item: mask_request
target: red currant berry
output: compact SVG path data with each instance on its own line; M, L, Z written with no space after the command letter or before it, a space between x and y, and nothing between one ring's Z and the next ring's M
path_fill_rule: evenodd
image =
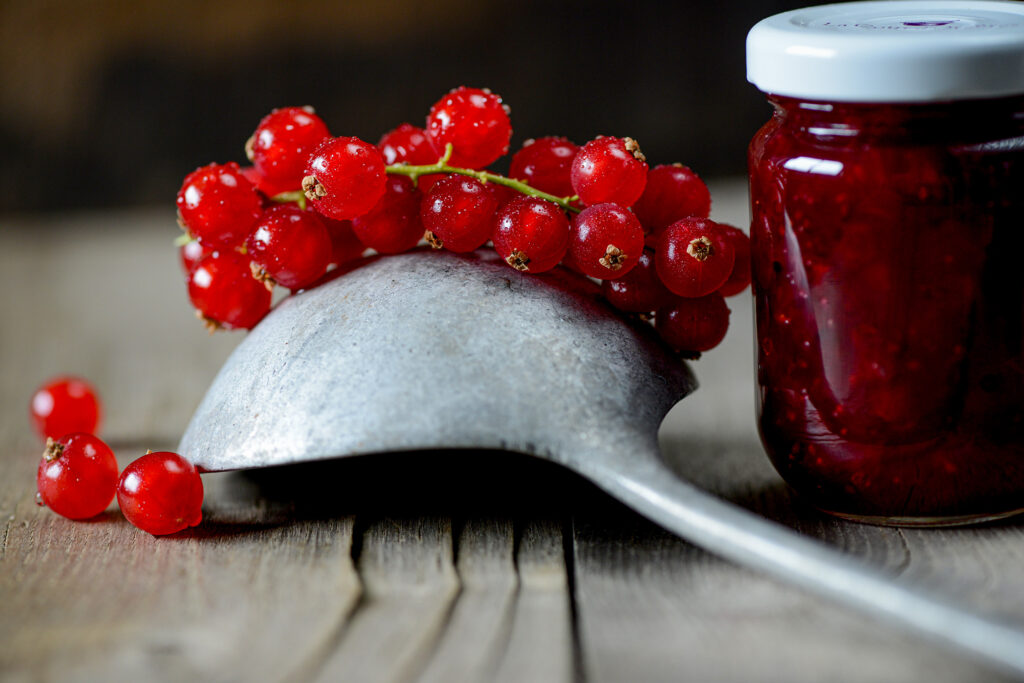
M716 292L706 296L697 298L683 298L668 306L657 310L655 318L655 326L664 341L676 350L697 353L709 350L719 344L727 332L730 312L722 296Z
M293 190L298 189L304 176L305 165L312 151L326 138L330 136L327 126L310 106L275 109L261 121L245 146L246 155L258 172L272 184Z
M203 247L199 240L191 240L180 247L180 256L182 267L186 275L190 275L200 260L207 255L213 252Z
M559 263L566 254L569 236L569 223L560 207L555 204L535 197L523 196L502 208L496 215L496 222L492 236L495 250L509 265L522 272L539 273L549 270Z
M573 159L570 176L573 189L585 206L603 203L615 203L625 207L631 206L643 194L647 173L647 165L638 145L634 139L601 136L583 146Z
M602 283L602 293L609 302L619 310L637 313L651 313L674 302L678 297L667 289L657 276L655 268L655 252L646 247L638 260L636 266L623 277L613 280L607 280Z
M454 174L437 182L421 203L421 218L424 229L429 233L427 239L436 247L442 246L453 252L467 252L475 250L489 240L494 216L499 204L497 197L488 187L473 178Z
M545 137L534 140L527 140L522 148L512 157L509 173L509 177L525 182L533 188L561 198L575 194L570 178L570 173L573 160L579 149L575 144L562 137Z
M308 162L302 184L303 191L314 207L325 216L339 220L350 220L362 215L374 207L385 191L385 164L380 152L376 147L354 137L340 137L326 140L313 154Z
M725 224L719 224L732 241L735 254L735 262L731 273L727 281L717 290L725 297L733 296L745 290L751 282L751 251L749 237L739 228Z
M605 203L588 207L574 217L571 226L568 252L573 263L584 274L597 279L615 279L627 274L637 264L644 247L644 234L640 223L631 212L615 204Z
M210 248L224 247L233 248L242 243L262 213L262 200L256 189L245 177L237 163L232 162L227 164L212 164L198 169L186 177L177 196L177 207L183 227L194 237Z
M323 221L330 237L332 247L330 263L334 265L341 265L357 259L361 257L366 248L355 234L351 221L338 221L324 217Z
M680 164L660 165L648 171L645 189L639 200L633 205L633 210L643 225L650 231L657 232L683 218L692 216L707 218L710 212L711 198L707 186L692 170Z
M704 218L685 218L666 228L658 238L656 262L657 274L669 290L683 297L701 297L717 290L727 281L732 271L735 260L735 252L732 241L719 224Z
M296 184L289 184L277 183L268 179L263 176L252 166L246 166L241 168L242 175L253 184L262 196L262 204L264 208L277 204L269 199L282 193L294 191L300 186Z
M447 144L453 144L453 152L449 163L454 166L478 169L489 165L507 152L512 132L508 109L499 96L486 89L479 89L462 86L450 92L433 105L427 118L426 131L429 140L438 156L443 154Z
M389 175L386 179L386 191L376 204L369 212L353 220L352 225L356 236L362 244L383 254L392 254L401 253L413 248L425 234L420 215L420 206L422 195L407 176Z
M82 433L72 433L55 440L50 437L37 471L37 488L41 502L58 514L71 519L86 519L97 515L104 511L113 499L118 479L118 467L114 454L104 442L92 434Z
M250 329L260 321L270 309L271 293L267 287L252 276L249 259L233 250L215 253L203 259L190 276L188 286L190 299L198 314L212 330L221 327L230 329L239 328Z
M427 165L435 163L439 157L430 143L424 130L409 123L404 123L396 128L384 134L378 143L378 147L386 164L390 165L404 163L411 165Z
M204 493L201 478L195 466L177 454L169 452L149 452L128 465L122 474L116 490L118 503L126 519L139 529L155 535L171 534L199 524L202 518L201 507Z
M100 418L100 402L96 392L90 383L82 379L74 377L57 377L48 381L34 393L30 403L30 415L34 429L43 439L60 437L75 432L96 433Z
M260 280L270 280L290 289L301 289L313 283L326 272L332 253L332 247L330 237L321 219L314 212L301 210L296 207L281 205L268 210L246 241L246 249L253 265L253 275Z
M380 150L387 165L404 163L410 165L428 165L436 163L441 155L435 151L423 129L408 123L404 123L383 136L378 144ZM424 193L428 192L436 182L446 176L443 174L433 174L418 177L417 182L417 189Z

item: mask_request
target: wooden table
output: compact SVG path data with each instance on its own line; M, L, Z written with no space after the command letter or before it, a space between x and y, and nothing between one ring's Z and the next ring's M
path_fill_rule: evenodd
M173 449L212 376L241 335L207 336L189 308L177 260L173 206L53 217L15 216L0 220L0 358L4 359L0 389L0 678L5 680L474 681L1002 681L998 673L929 643L713 557L648 523L571 475L521 456L480 459L470 455L394 456L256 473L207 475L203 525L172 537L156 538L133 529L114 507L90 522L70 522L34 505L34 472L42 448L27 425L27 401L35 386L50 375L74 371L97 383L108 411L102 431L124 464L148 449ZM694 365L704 387L673 410L662 429L663 451L681 476L757 512L872 562L900 579L1024 627L1024 527L1013 521L975 529L899 530L848 524L822 516L793 499L760 450L753 422L751 306L746 296L733 299L732 329L724 345ZM742 183L713 186L716 218L743 225L747 219Z

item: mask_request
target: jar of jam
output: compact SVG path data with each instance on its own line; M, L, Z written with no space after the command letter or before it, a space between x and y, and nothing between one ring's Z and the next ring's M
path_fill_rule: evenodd
M753 280L756 312L759 427L764 445L778 472L796 491L820 509L849 519L884 524L926 526L970 523L1024 512L1024 2L926 2L908 1L831 4L777 15L755 25L747 39L748 79L767 95L775 113L752 141L749 152L752 213Z

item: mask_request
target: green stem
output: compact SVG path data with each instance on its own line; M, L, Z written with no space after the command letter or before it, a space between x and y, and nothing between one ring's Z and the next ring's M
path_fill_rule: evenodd
M428 165L408 165L403 163L386 166L386 172L392 174L406 175L415 183L420 176L442 173L451 173L463 175L475 178L484 184L489 182L511 188L525 195L541 198L556 204L565 210L576 213L581 210L571 203L578 200L578 196L558 197L538 190L523 182L486 171L450 166L448 163L452 154L452 144L446 146L445 153L436 163Z
M307 200L303 191L301 190L296 190L294 191L289 191L278 194L270 198L273 201L279 203L289 203L294 202L298 204L301 210L306 210L307 206Z

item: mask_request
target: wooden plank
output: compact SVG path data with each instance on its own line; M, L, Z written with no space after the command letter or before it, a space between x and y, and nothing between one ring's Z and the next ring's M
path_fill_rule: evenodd
M16 502L4 511L11 519L0 563L0 597L5 605L0 623L0 671L30 680L213 680L227 676L241 680L282 680L305 669L337 632L359 597L360 587L350 556L352 517L321 521L297 519L287 507L262 505L227 475L208 476L204 525L173 537L157 538L134 529L114 509L90 522L70 522L34 505L30 493L31 469L27 453L23 463L7 463L2 500Z
M448 624L423 672L417 679L423 683L446 683L457 680L469 683L490 681L509 638L518 584L513 554L513 522L509 519L471 519L464 523L458 536L458 557L456 566L461 587Z
M357 566L365 589L364 595L336 646L328 655L313 680L366 682L408 681L421 671L449 621L452 607L461 587L453 565L451 519L441 517L417 517L408 519L384 518L371 521L362 536Z
M518 683L524 681L535 683L567 683L574 679L574 642L567 568L563 548L563 524L549 519L535 519L524 522L517 555L517 562L520 584L515 613L507 647L492 679L496 683Z

